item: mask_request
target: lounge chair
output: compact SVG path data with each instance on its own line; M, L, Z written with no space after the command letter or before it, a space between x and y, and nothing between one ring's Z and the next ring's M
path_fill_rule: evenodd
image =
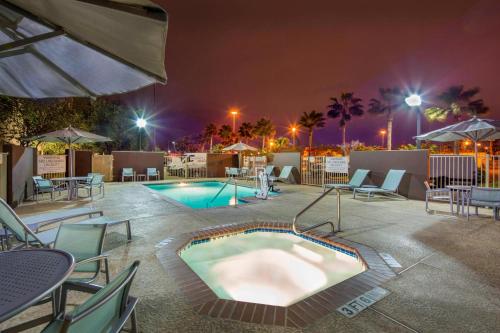
M107 226L106 224L61 224L58 229L57 236L54 243L54 248L68 252L74 256L76 265L73 272L78 274L78 276L71 276L68 281L75 281L87 283L93 282L101 271L101 262L104 262L104 271L106 279L106 283L109 283L109 273L107 255L102 254L104 238Z
M130 178L133 180L131 181L136 181L136 172L132 169L134 168L123 168L122 170L122 174L121 179L122 177L122 182L124 182L126 178Z
M450 211L453 215L453 196L451 190L448 188L432 188L430 183L428 181L424 181L426 188L425 204L425 208L428 213L429 209L429 202L430 200L437 201L442 201L449 202L450 206Z
M366 194L369 199L376 194L380 194L384 195L387 194L391 195L400 196L397 192L398 192L398 188L403 177L406 171L407 170L397 170L391 169L387 174L382 185L380 187L372 186L366 186L355 188L353 191L353 195L355 199L357 194Z
M353 190L356 188L362 187L362 185L367 176L370 171L371 170L363 169L357 169L354 173L350 180L347 184L333 183L324 185L324 191L328 188L335 188L345 190Z
M467 198L467 218L469 221L470 213L470 206L474 206L476 215L478 215L478 207L491 207L493 210L493 217L496 221L499 217L500 207L500 189L496 188L489 188L477 187L473 186Z
M99 193L104 197L104 185L103 178L104 176L100 174L92 174L92 176L88 177L86 182L84 183L79 184L76 190L81 189L85 189L87 192L87 197L89 197L93 200L93 189L95 188L99 189Z
M32 230L37 231L42 226L60 222L69 219L88 216L86 217L90 218L96 216L96 215L103 216L103 211L99 209L90 208L84 207L80 207L82 208L65 209L52 212L33 215L27 216L19 219L25 224ZM4 201L3 204L7 205Z
M155 168L147 168L146 172L146 176L148 181L150 180L150 177L154 177L156 181L157 180L160 180L160 171Z
M128 319L131 318L131 332L137 332L137 324L136 320L135 309L138 299L129 295L130 287L139 265L140 261L136 261L130 266L121 272L109 283L105 286L101 287L90 284L83 284L72 282L63 283L60 309L61 313L48 324L42 331L42 333L85 333L108 332L116 333L122 331ZM70 290L75 290L79 292L85 292L94 294L83 303L77 306L70 312L66 312L67 295Z
M267 165L265 168L265 173L269 176L273 176L274 171L275 167L274 165Z

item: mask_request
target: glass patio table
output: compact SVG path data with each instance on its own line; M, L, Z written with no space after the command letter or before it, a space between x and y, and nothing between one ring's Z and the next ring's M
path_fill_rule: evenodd
M460 207L461 205L462 215L465 215L465 205L468 194L471 190L472 187L468 185L448 185L445 187L449 189L453 192L455 192L458 194L456 202L457 206L457 215L461 214L460 213Z
M52 249L25 249L23 250L17 250L0 252L0 280L2 285L0 289L0 323L10 318L36 304L51 294L59 295L59 290L64 281L69 277L73 270L75 263L72 255L63 251ZM28 322L20 325L39 324L49 320L58 313L57 302L53 302L53 314L32 320Z
M77 191L74 190L78 188L78 183L81 182L86 181L90 178L86 176L80 176L78 177L66 177L52 178L51 181L55 182L62 183L64 182L68 184L67 189L68 187L68 200L75 200L79 197Z

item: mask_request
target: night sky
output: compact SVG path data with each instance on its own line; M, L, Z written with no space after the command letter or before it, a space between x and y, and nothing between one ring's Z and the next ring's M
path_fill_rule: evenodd
M314 110L326 112L330 97L339 96L341 91L351 91L366 101L377 96L378 88L398 85L402 87L418 87L429 94L423 98L432 103L431 97L451 84L463 84L467 87L479 86L482 91L480 96L491 109L490 118L500 118L499 62L500 58L500 1L436 0L403 1L399 0L354 0L350 1L316 0L304 1L261 0L157 0L167 11L170 17L166 52L167 86L156 85L156 102L153 106L153 88L149 87L122 98L133 107L143 105L157 113L156 120L162 127L157 139L165 143L181 136L199 133L208 122L232 124L226 109L236 105L243 110L239 121L253 121L262 116L271 118L277 126L278 136L286 134L287 125L297 120L302 112ZM367 114L350 122L348 126L348 140L358 139L369 144L378 144L377 131L386 125L385 118ZM394 144L411 142L415 131L415 117L403 112L396 117L394 125ZM328 119L326 128L316 131L315 143L341 143L338 120ZM424 120L423 130L427 131L443 124L429 124ZM303 133L302 144L307 141Z

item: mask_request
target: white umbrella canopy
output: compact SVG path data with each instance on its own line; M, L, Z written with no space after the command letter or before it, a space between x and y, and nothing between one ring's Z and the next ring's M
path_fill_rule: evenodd
M101 142L106 142L113 141L109 138L75 128L70 126L64 129L55 131L25 139L27 141L39 141L46 142L63 143L68 144L69 152L69 177L73 176L73 156L71 146L73 144Z
M473 117L471 119L423 134L415 137L417 139L423 141L449 142L467 139L475 142L482 141L491 141L500 139L500 121L496 120L484 119Z
M144 0L43 0L0 0L0 90L0 94L26 98L77 97L91 97L123 93L160 82L166 83L165 62L165 50L168 18L166 13L162 8L150 1Z
M238 152L247 151L257 151L258 149L241 142L229 146L222 149L224 151L240 151Z

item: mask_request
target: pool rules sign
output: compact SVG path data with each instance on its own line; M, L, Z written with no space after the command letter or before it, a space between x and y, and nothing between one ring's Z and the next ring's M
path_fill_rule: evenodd
M338 173L348 173L348 159L345 157L326 157L325 160L325 172Z
M62 173L66 172L66 155L38 155L37 162L37 174L39 175L53 173Z

